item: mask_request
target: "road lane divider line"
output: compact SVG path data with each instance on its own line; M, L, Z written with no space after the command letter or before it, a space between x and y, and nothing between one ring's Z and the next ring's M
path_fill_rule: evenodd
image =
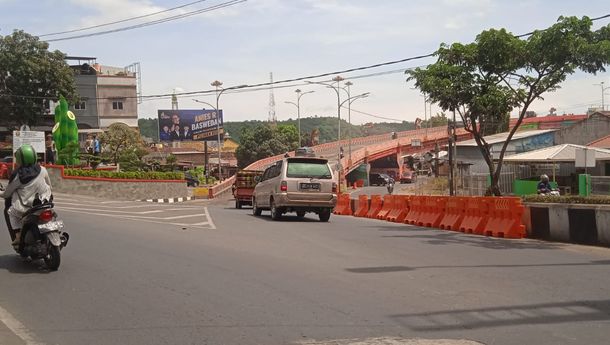
M44 345L44 343L37 341L34 336L32 332L27 329L20 321L15 318L6 310L0 306L0 321L12 332L23 341L27 345Z

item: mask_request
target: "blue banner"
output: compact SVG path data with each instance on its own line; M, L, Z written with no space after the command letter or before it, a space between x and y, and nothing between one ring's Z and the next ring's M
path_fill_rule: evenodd
M218 139L218 129L220 129L221 141L224 133L223 126L223 115L221 109L218 113L214 110L158 110L159 132L159 138L161 142L182 141L214 141Z

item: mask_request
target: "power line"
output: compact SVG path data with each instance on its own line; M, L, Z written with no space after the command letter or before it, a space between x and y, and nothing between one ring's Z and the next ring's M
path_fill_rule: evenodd
M399 122L403 122L403 120L399 119L392 118L375 115L365 112L357 110L356 110L352 108L351 111L354 112L364 115L380 119L394 121Z
M199 3L204 2L209 0L200 0L192 2L186 4L167 9L160 11L148 14L124 19L97 25L70 30L58 32L43 34L37 37L42 37L58 35L69 33L78 32L92 29L121 23L135 20L153 16L164 13L172 11L193 5Z
M434 56L435 52L430 54L420 55L402 59L370 65L314 75L289 79L280 80L278 81L254 84L250 84L245 87L239 88L239 90L227 91L228 93L239 92L245 92L248 90L259 91L261 87L295 82L331 76L341 74L387 66L410 61L418 60ZM147 95L141 96L142 98L151 99L162 99L173 95L180 96L185 96L202 95L216 92L216 89L208 89L188 92ZM50 97L5 94L5 95L0 94L0 96L40 99L49 99ZM393 70L384 72L374 73L367 75L359 76L345 79L353 79L392 73L396 73L400 70ZM593 21L610 18L610 14L591 19ZM522 37L534 34L532 32L515 37ZM123 98L135 98L140 96L129 96ZM247 1L245 0L240 0L239 2ZM103 98L95 98L98 99L105 99ZM405 71L401 69L400 71Z
M125 31L154 25L176 20L200 14L217 10L239 4L248 1L246 0L231 0L212 6L178 15L173 16L166 18L157 20L134 25L110 30L102 31L91 33L58 38L46 40L46 42L52 42L69 40L97 36L112 33Z

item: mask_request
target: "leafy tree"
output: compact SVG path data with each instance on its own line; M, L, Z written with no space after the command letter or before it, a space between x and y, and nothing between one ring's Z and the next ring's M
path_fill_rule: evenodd
M70 166L74 164L80 164L78 159L80 151L80 147L78 143L70 142L62 149L58 152L57 163L63 165Z
M170 153L171 154L168 154L165 160L166 160L166 163L169 167L170 171L173 171L175 168L177 161L177 157L174 155Z
M150 152L143 145L136 145L121 151L119 158L120 167L122 171L147 171L149 168L147 164L141 159Z
M107 131L100 135L99 139L101 143L105 155L109 157L110 161L116 164L120 162L121 154L131 152L137 155L142 153L147 150L139 133L134 129L122 123L114 123L109 127Z
M48 50L49 44L35 37L22 31L15 31L10 35L0 37L0 123L15 127L25 124L30 125L36 125L47 108L49 100L57 100L61 94L72 104L77 100L73 72L65 61L65 54L57 50L52 52Z
M431 116L427 121L423 121L422 127L425 128L430 128L442 126L447 126L448 122L447 115L443 112L441 112L434 116Z
M158 142L159 138L158 119L138 119L138 127L142 136L153 139L154 142Z
M535 31L524 40L503 29L493 29L484 31L477 36L475 42L468 44L455 43L450 46L443 44L436 53L438 61L426 67L404 72L409 75L408 80L415 80L417 86L445 111L454 111L459 114L466 130L472 134L488 166L492 183L485 194L502 195L498 184L504 156L509 142L522 122L531 104L545 93L557 90L566 77L578 70L593 74L605 70L604 66L610 63L610 24L592 32L592 20L587 17L560 17L557 23L544 30ZM489 144L484 140L485 135L498 132L508 127L509 112L516 107L520 108L519 116L502 147L496 164L492 156Z
M252 128L244 127L240 133L241 141L236 151L236 155L239 167L243 168L255 161L294 150L298 147L298 130L293 125L280 125L273 127L265 123Z

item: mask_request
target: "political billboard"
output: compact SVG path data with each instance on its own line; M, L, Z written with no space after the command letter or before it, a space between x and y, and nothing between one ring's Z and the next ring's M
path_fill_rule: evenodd
M184 141L214 141L218 139L218 126L220 130L221 141L224 133L223 126L223 115L221 109L217 114L216 110L198 109L200 110L158 110L159 132L159 138L161 142Z

